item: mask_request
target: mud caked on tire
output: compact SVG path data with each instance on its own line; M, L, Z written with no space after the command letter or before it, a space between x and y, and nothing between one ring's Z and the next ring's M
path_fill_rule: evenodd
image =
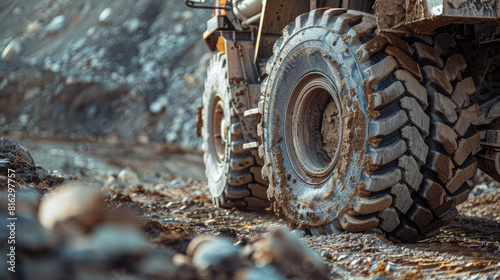
M479 144L479 137L470 126L477 112L477 106L468 104L468 96L474 92L474 84L471 79L461 76L466 66L462 55L453 54L454 42L450 35L403 38L390 34L379 34L373 15L339 9L320 9L302 15L284 29L283 36L275 43L274 54L268 62L266 70L268 75L262 86L264 98L259 105L262 121L257 130L263 139L259 151L265 162L262 173L270 182L268 194L275 211L291 224L316 234L332 233L340 229L351 231L376 231L394 240L413 241L424 238L439 227L451 222L457 214L455 205L464 201L470 189L466 182L475 172L476 164L472 153Z
M203 124L202 130L204 159L208 184L214 204L227 208L237 207L243 209L263 209L269 206L266 194L267 186L260 175L261 169L251 151L243 149L243 133L239 117L231 106L231 96L227 79L227 71L226 54L218 53L213 56L208 69L203 100L202 120Z

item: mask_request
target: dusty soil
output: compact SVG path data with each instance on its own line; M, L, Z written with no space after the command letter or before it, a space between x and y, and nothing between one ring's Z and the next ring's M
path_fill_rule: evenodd
M36 163L48 170L58 170L67 181L74 181L101 187L108 195L107 204L135 211L142 216L149 239L161 247L168 247L184 254L191 238L203 233L231 238L236 244L243 244L251 237L263 235L286 225L271 212L245 212L235 209L216 209L212 203L206 183L203 177L203 166L201 154L187 153L166 146L117 143L112 141L96 142L84 140L22 138L21 144L30 151ZM376 235L347 233L336 236L305 237L302 231L292 231L308 246L318 252L329 265L331 279L364 279L371 277L382 279L500 279L500 189L497 183L485 181L482 175L474 178L476 185L469 200L459 207L460 215L455 222L444 228L434 237L415 244L396 244Z

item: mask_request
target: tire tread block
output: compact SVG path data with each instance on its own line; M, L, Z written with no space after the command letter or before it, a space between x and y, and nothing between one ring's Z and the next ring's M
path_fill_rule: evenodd
M253 183L254 184L250 183L252 184L248 184L248 187L251 191L252 195L257 197L261 199L267 199L267 187L259 184Z
M479 131L468 138L463 138L458 141L458 149L457 149L453 158L454 162L459 166L463 164L464 162L470 154L480 147L480 142L481 140Z
M369 128L374 137L378 137L385 136L389 135L397 130L407 122L408 120L407 114L403 110L399 110L398 112L389 116L383 118L379 118L376 120L370 119L369 124Z
M397 211L392 207L388 207L379 213L378 216L380 219L379 227L386 232L392 232L400 223Z
M374 228L379 224L379 220L378 218L373 216L371 217L366 217L360 218L352 216L348 214L344 214L343 216L339 218L340 225L341 225L343 229L348 231L355 232L361 232Z
M352 27L352 28L348 33L348 37L350 34L351 38L350 41L350 45L354 45L353 46L357 45L363 40L372 35L377 26L376 23L375 19L370 17L363 17L362 22Z
M411 48L413 52L417 58L421 63L428 64L435 66L439 68L443 68L444 67L444 63L439 54L434 48L430 46L423 43L417 42L413 44Z
M456 151L458 146L456 141L458 137L456 133L452 128L447 125L440 122L433 122L432 125L432 130L431 136L433 141L442 145L448 154L452 154Z
M398 166L404 170L403 173L403 181L410 187L415 191L419 191L418 190L423 179L423 175L421 174L420 169L417 163L413 157L405 155L398 158Z
M473 104L468 107L460 111L458 119L454 126L455 131L456 131L458 136L461 137L465 134L471 125L479 116L479 107L477 104Z
M237 186L244 185L253 181L253 178L251 174L250 173L238 172L231 172L228 177L228 185L231 186Z
M429 134L429 130L430 118L425 113L418 103L414 98L409 97L405 97L400 100L400 106L408 112L410 122L414 124L421 131L427 136Z
M435 182L429 178L425 178L424 183L418 193L424 198L426 199L427 203L431 209L435 209L443 204L446 193L442 186L439 183Z
M403 241L413 241L417 238L418 234L418 230L412 225L408 222L404 220L401 220L400 225L392 232Z
M457 83L451 97L452 101L458 106L456 107L462 107L467 97L471 95L476 92L476 88L472 77L468 77Z
M250 192L246 187L242 186L227 186L224 191L225 198L226 197L230 199L241 199L250 196Z
M248 156L244 157L235 157L231 158L230 162L230 166L231 170L236 171L242 170L254 165L255 165L255 161L253 156Z
M429 148L425 143L421 136L419 130L412 126L405 126L401 131L401 136L405 139L407 143L408 151L417 159L420 164L425 164Z
M448 78L449 81L455 81L457 77L459 72L463 71L467 66L467 61L466 63L465 59L462 54L454 54L447 59L446 64L444 68L444 72Z
M398 183L391 187L391 194L394 196L393 201L393 206L397 209L402 213L405 214L411 206L414 200L410 197L410 193L408 188L405 184L399 183Z
M354 210L359 214L372 214L387 208L392 204L392 197L389 193L384 195L375 197L355 197L351 200L351 204Z
M388 43L386 39L381 35L379 35L369 41L358 49L356 53L358 59L361 63L365 64L377 53L383 49Z
M393 46L388 46L385 50L386 54L387 54L393 57L397 61L398 65L398 69L404 70L409 72L416 80L420 81L424 80L423 79L418 63L416 62L409 56L404 52L398 48ZM417 84L420 85L420 83Z
M398 81L391 84L391 85L384 89L373 94L374 104L374 109L378 110L390 104L395 100L399 98L405 91L405 87L403 85L401 81Z
M450 124L455 123L457 119L457 115L456 110L457 108L455 103L449 98L444 95L439 93L435 91L429 93L431 101L431 111L435 113L440 114L444 117L446 122Z
M407 149L405 141L401 139L398 141L385 146L374 148L369 146L367 153L371 156L372 160L372 165L384 165L395 160L403 154Z
M413 75L409 72L405 70L398 70L394 72L394 74L395 78L403 82L407 92L409 93L419 101L424 107L425 109L428 105L428 102L427 91L425 87L421 85L421 83L417 81Z
M438 176L438 179L443 183L448 182L453 176L453 171L454 165L449 157L436 151L431 150L429 154L429 159L426 165L429 169L433 170Z
M337 33L341 35L345 34L345 33L349 28L362 20L363 16L362 15L346 12L348 13L341 14L338 18L333 27L333 32Z
M254 166L250 168L250 173L252 173L255 181L260 184L264 186L268 186L268 181L263 178L263 174L262 170L265 169L262 167Z
M442 70L433 66L428 65L421 68L421 69L426 80L428 85L434 86L438 89L442 90L444 94L449 95L453 92L453 88L446 75Z
M387 56L379 62L375 64L366 70L365 70L368 74L368 82L372 85L378 84L381 81L393 73L397 66L397 63L395 59L391 56Z
M459 187L463 185L466 181L476 174L477 168L477 163L476 161L473 157L467 165L467 163L457 169L453 177L445 186L446 190L450 193L452 194L456 192Z
M423 228L427 226L432 221L434 216L430 210L422 204L418 202L415 202L406 214L409 219L415 223L418 227L419 228Z
M389 33L384 33L380 36L382 36L386 39L389 44L398 48L404 52L409 56L411 57L413 56L413 52L407 42L401 38L397 35Z
M386 189L390 186L394 185L399 181L400 181L402 177L402 173L400 169L396 168L391 169L386 171L382 173L373 173L366 177L365 182L365 188L367 191L374 192L380 191Z

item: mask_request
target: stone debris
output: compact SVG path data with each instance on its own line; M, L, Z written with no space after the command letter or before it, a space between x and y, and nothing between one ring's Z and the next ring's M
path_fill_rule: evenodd
M2 52L1 54L1 58L4 59L12 56L17 55L21 53L23 49L22 42L21 44L20 40L11 40L13 41L9 42Z
M61 31L65 25L65 21L66 17L64 15L60 15L55 17L51 20L51 21L45 28L45 30L46 34L50 34L57 33Z

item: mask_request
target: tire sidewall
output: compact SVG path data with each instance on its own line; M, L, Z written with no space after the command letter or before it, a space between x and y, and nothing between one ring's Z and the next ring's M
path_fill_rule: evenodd
M223 64L224 56L215 55L208 70L203 99L203 126L202 133L203 139L204 161L206 168L205 170L208 184L212 197L220 197L222 194L226 185L229 172L229 163L231 136L226 130L226 141L224 149L225 155L224 161L220 163L214 158L218 156L213 145L212 119L214 118L214 110L215 106L214 101L217 96L224 102L224 117L228 126L230 123L230 105L229 90L225 76L226 70Z
M308 226L320 225L334 220L342 207L347 204L355 188L362 171L362 151L366 146L367 125L368 120L362 74L359 69L354 50L349 49L340 36L330 30L325 30L325 26L312 26L297 31L283 43L279 53L275 53L274 64L269 74L269 81L265 90L267 97L265 107L264 121L266 134L264 138L264 144L266 151L267 162L272 163L272 173L269 177L270 184L275 186L275 203L280 205L274 209L291 221L302 221L301 223ZM286 146L285 131L287 106L290 95L297 81L302 77L310 72L320 72L330 80L338 95L341 105L342 124L345 129L355 130L355 134L342 132L340 158L333 170L322 183L314 184L309 184L300 179L290 160ZM364 121L364 124L352 123L353 118ZM354 148L353 142L357 142Z

